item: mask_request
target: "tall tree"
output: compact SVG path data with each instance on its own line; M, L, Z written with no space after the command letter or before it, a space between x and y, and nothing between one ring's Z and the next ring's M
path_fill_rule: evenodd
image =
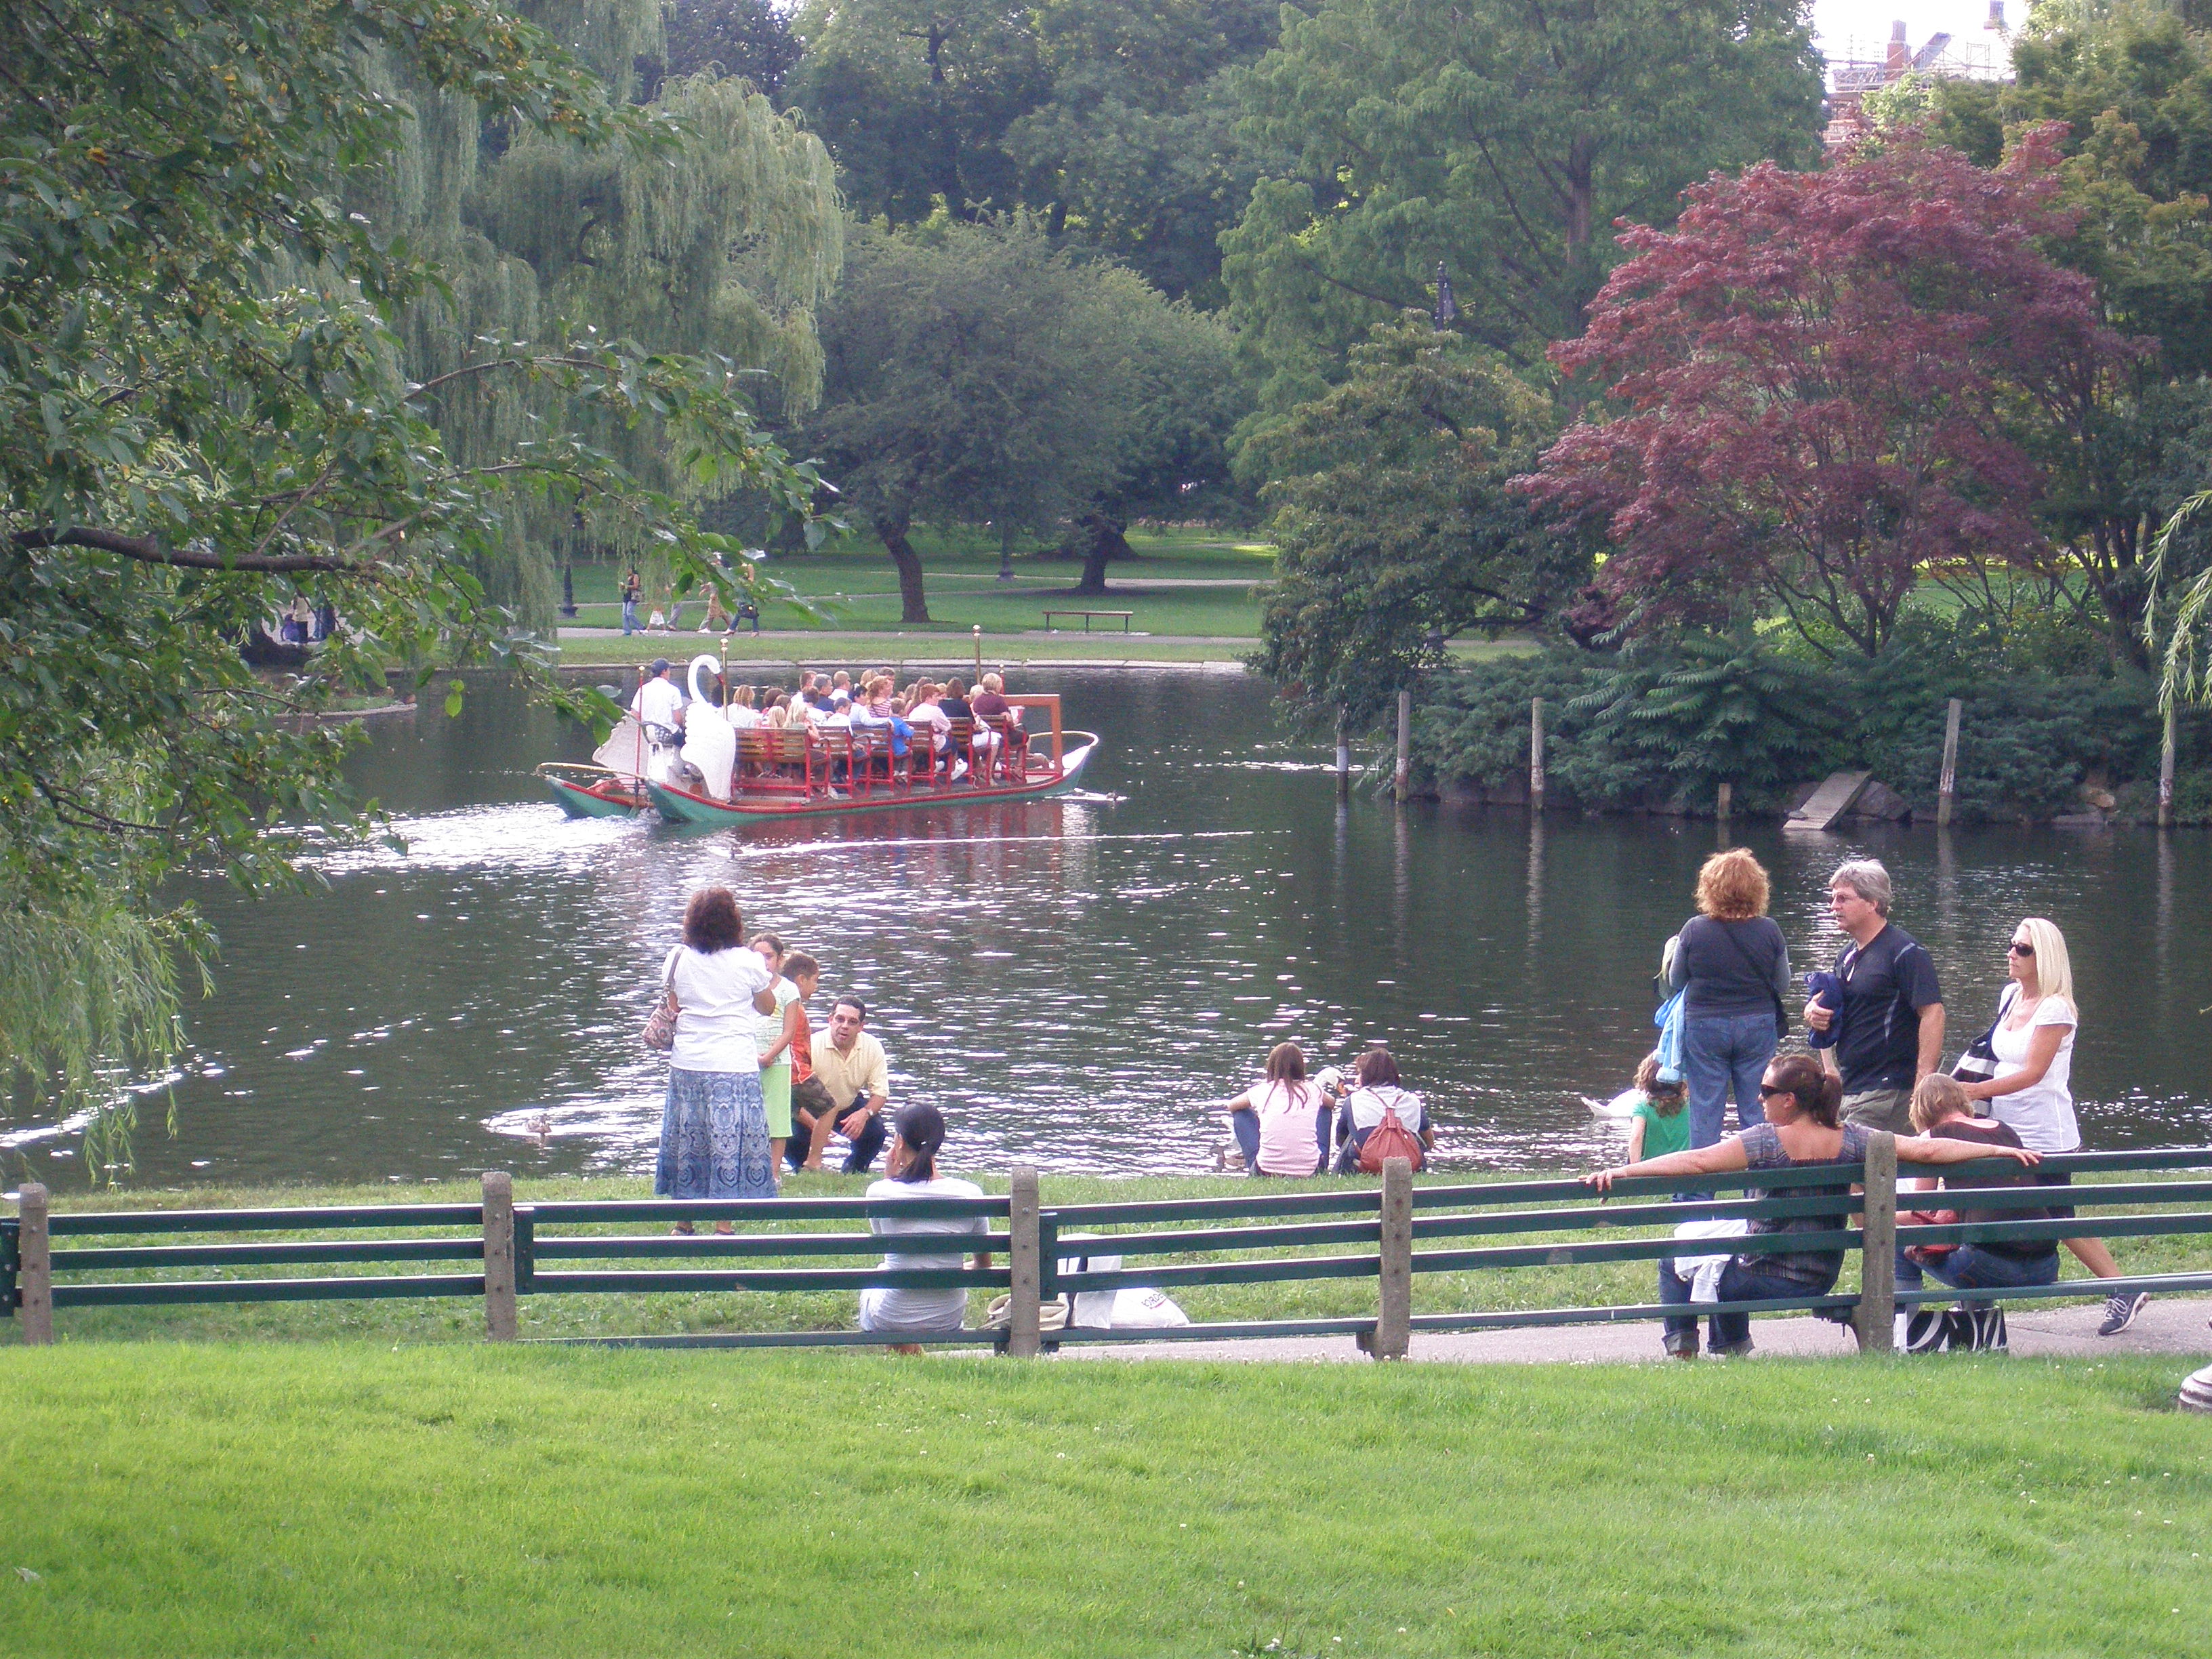
M2049 244L2053 258L2094 278L2111 325L2157 343L2097 399L2051 427L2038 452L2051 478L2043 520L2050 535L2045 571L2051 599L2103 630L2123 658L2145 661L2150 528L2168 517L2196 486L2187 473L2205 375L2212 370L2212 38L2203 14L2141 0L2092 9L2038 8L2014 49L2014 80L2003 83L1940 82L1930 86L1930 131L1988 166L2000 158L2006 132L2032 123L2063 122L2059 202L2072 224ZM2191 568L2194 537L2170 549L2169 580Z
M1234 131L1242 112L1235 82L1276 42L1279 6L1274 0L1158 0L1136 6L1121 0L1039 0L1031 9L1042 62L1051 76L1049 96L1009 128L1006 148L1026 170L1026 199L1067 232L1124 261L1171 297L1188 296L1210 307L1221 304L1219 236L1235 221L1256 176L1255 161Z
M681 136L659 115L629 109L536 28L477 0L143 0L131 6L53 0L0 10L0 1067L70 1110L111 1106L116 1071L157 1067L174 1048L180 974L205 964L213 940L166 880L182 870L220 871L255 889L290 881L307 832L361 833L369 826L338 769L344 739L298 724L351 676L381 678L391 658L532 656L473 572L506 536L517 499L631 526L702 577L719 547L672 496L650 488L574 425L550 421L465 460L444 447L429 416L441 387L397 375L401 319L440 279L404 240L335 205L348 174L403 153L406 112L386 94L392 76L570 143L673 155ZM458 372L464 381L550 387L549 405L647 432L702 483L728 477L803 507L814 483L759 434L731 366L579 333L483 349ZM248 672L237 649L243 633L296 596L331 602L350 623L300 680L272 684Z
M1539 362L1548 342L1574 335L1613 256L1607 229L1618 216L1663 223L1682 189L1715 168L1815 155L1821 77L1796 0L1459 0L1454 4L1404 5L1391 0L1324 0L1312 15L1295 20L1245 82L1255 138L1282 146L1294 160L1261 183L1224 245L1224 275L1245 341L1265 376L1263 407L1279 413L1340 376L1346 350L1403 307L1425 307L1438 262L1449 270L1467 333L1527 364Z
M1556 429L1549 404L1491 351L1436 330L1419 315L1376 329L1370 341L1352 349L1350 378L1248 444L1239 463L1267 477L1279 576L1263 611L1260 665L1312 713L1342 708L1364 720L1426 670L1442 665L1446 641L1480 624L1544 625L1588 578L1589 560L1571 538L1547 534L1507 481L1532 462L1542 441Z
M2051 263L2036 243L2068 228L2051 200L2058 187L2053 132L2027 133L2001 170L1979 170L1955 151L1906 138L1868 149L1820 173L1792 173L1769 164L1698 186L1673 232L1632 226L1621 237L1632 253L1593 304L1589 332L1552 354L1564 368L1602 382L1618 412L1579 422L1554 443L1525 489L1555 511L1601 523L1613 546L1600 580L1621 609L1708 622L1729 618L1753 592L1776 599L1824 650L1832 634L1868 657L1881 652L1922 573L1994 561L2033 565L2043 546L2035 514L2044 479L2021 436L2022 411L2078 406L2131 355L2100 319L2093 283Z
M663 49L642 58L638 66L646 98L656 97L663 80L688 78L703 73L744 79L758 90L774 98L799 61L803 50L787 9L768 0L672 0L665 12Z
M958 216L1024 205L1023 168L1006 148L1007 130L1048 96L1050 78L1040 58L1035 31L1027 9L981 0L817 0L800 10L796 27L806 50L787 87L787 97L828 144L842 171L843 192L857 215L902 225L923 222L941 206Z

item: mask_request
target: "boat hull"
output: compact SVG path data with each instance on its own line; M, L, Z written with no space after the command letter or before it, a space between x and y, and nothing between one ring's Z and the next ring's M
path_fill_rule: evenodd
M641 802L602 794L554 777L544 780L564 811L571 817L630 817L644 810Z
M1094 735L1079 732L1081 740L1066 751L1058 775L991 787L912 789L882 787L854 798L793 799L754 797L726 802L657 782L647 781L644 787L665 821L679 825L737 826L765 823L787 823L887 811L919 810L934 806L994 804L1047 799L1079 787L1082 772L1098 745Z

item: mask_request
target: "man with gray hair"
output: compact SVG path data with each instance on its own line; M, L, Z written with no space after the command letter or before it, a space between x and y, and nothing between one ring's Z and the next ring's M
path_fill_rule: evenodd
M1837 1031L1835 1044L1821 1051L1827 1066L1842 1079L1842 1116L1867 1128L1909 1134L1911 1091L1940 1063L1946 1015L1936 971L1925 948L1887 919L1893 896L1889 873L1877 860L1857 860L1839 866L1830 880L1831 909L1836 922L1852 941L1838 956L1835 973L1842 988L1840 1008L1832 1010L1816 998L1804 1010L1810 1029Z

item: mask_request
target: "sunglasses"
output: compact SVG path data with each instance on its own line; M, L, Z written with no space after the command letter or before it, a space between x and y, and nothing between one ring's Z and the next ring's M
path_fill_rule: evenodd
M1758 1091L1761 1100L1778 1096L1790 1096L1793 1091L1787 1088L1765 1085L1762 1085Z
M2025 957L2032 957L2035 955L2035 948L2032 943L2014 940L2009 944L2008 949L2009 954Z

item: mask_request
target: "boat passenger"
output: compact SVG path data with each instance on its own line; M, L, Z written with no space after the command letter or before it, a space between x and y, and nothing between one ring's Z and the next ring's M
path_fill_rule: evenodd
M1297 1044L1285 1042L1269 1052L1262 1080L1228 1103L1232 1129L1243 1153L1248 1172L1255 1176L1310 1176L1324 1167L1328 1147L1328 1125L1325 1099L1318 1088L1307 1079L1304 1056Z
M889 1178L872 1184L866 1195L871 1201L889 1202L922 1197L981 1198L981 1188L971 1182L939 1175L935 1161L946 1133L943 1115L935 1107L918 1103L901 1109L887 1166ZM867 1288L860 1292L859 1325L862 1330L892 1337L952 1334L963 1328L968 1296L965 1287L941 1289ZM870 1231L888 1239L912 1240L921 1235L958 1238L988 1236L988 1224L983 1217L906 1217L877 1213L869 1218ZM959 1251L887 1250L882 1265L888 1269L957 1267ZM894 1341L888 1345L895 1353L920 1353L918 1344ZM990 1266L988 1251L976 1251L973 1264L979 1269Z
M925 681L918 684L915 701L909 707L905 718L918 730L927 727L932 754L943 756L949 741L951 720L940 704L939 689L933 684Z
M758 726L762 722L762 715L756 705L756 688L750 684L737 686L731 702L725 712L729 723L735 729L744 729Z
M832 678L830 696L832 702L842 708L848 707L852 701L850 672L840 670L835 672Z

